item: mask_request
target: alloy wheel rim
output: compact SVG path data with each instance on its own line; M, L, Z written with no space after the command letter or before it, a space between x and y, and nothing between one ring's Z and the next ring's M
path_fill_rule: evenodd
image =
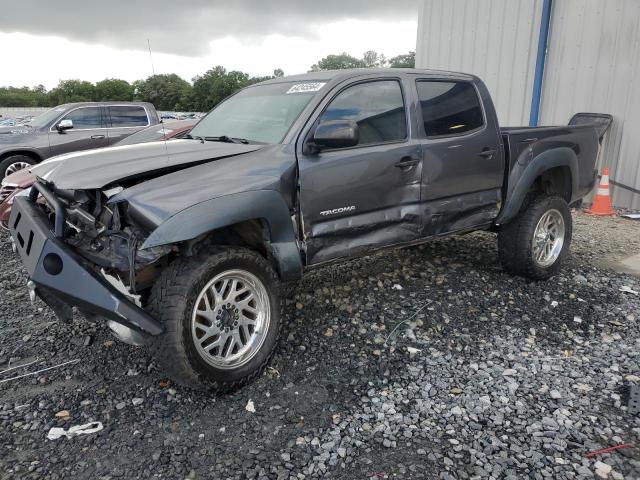
M250 361L258 352L264 343L270 325L270 303L268 293L263 283L252 273L242 270L228 270L218 274L206 284L197 297L192 315L191 328L193 342L200 356L211 366L221 369L231 369L240 367Z
M565 229L565 225L563 217L560 211L553 209L544 213L538 222L532 239L533 255L534 262L541 267L548 267L555 263L561 253L564 243Z
M30 165L29 163L25 162L16 162L11 164L7 167L5 172L5 176L8 176L21 170L29 167Z

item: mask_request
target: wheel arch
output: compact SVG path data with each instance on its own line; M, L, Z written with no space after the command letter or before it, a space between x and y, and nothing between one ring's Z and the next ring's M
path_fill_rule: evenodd
M573 202L573 196L578 189L578 160L574 151L565 147L560 147L543 152L535 157L524 166L516 164L509 175L508 186L504 206L496 221L497 225L507 223L518 214L528 193L533 192L559 196L569 203Z
M263 248L274 260L281 280L296 280L302 277L302 261L289 208L279 192L268 190L259 190L228 195L208 200L189 207L173 215L153 230L142 246L143 249L158 246L204 239L208 237L218 238L231 232L244 239L252 238L251 244L259 247L254 237L256 232L260 232L264 238Z
M4 152L0 154L0 162L4 160L9 157L17 155L22 155L27 156L31 158L37 163L41 162L43 159L41 155L37 151L26 148L23 148Z

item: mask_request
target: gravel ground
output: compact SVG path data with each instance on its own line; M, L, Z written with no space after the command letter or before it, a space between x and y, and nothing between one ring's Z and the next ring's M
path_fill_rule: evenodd
M487 232L455 237L312 271L288 299L289 318L277 354L265 375L237 393L216 398L177 387L164 380L146 350L114 342L105 327L76 317L71 325L60 323L42 303L28 303L24 274L4 235L0 240L0 371L34 361L32 365L0 374L0 478L324 478L347 479L380 478L640 478L640 449L635 447L587 458L586 453L620 443L640 444L640 420L626 410L629 388L640 381L640 296L620 291L622 285L640 291L640 279L606 270L601 262L640 252L640 223L627 220L595 218L575 213L574 255L559 277L537 284L507 275L498 266L495 237ZM68 427L94 421L103 422L103 431L71 438L46 439L50 427ZM11 376L77 359L81 361L34 376L3 382Z

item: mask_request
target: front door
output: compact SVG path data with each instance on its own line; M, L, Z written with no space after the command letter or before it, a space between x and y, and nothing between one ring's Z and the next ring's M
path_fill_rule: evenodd
M358 125L359 141L356 146L309 153L299 144L300 199L302 214L302 225L308 264L315 264L379 247L417 239L420 232L419 200L422 163L420 145L410 140L403 84L399 78L365 80L343 86L321 106L321 111L312 122L312 126L305 136L305 141L312 140L314 126L329 120L352 120Z
M85 107L79 107L70 111L59 120L58 123L62 120L71 120L73 123L73 127L59 132L55 125L50 128L49 135L50 148L52 156L77 151L103 147L107 146L108 142L106 129L104 125L101 106L87 106Z

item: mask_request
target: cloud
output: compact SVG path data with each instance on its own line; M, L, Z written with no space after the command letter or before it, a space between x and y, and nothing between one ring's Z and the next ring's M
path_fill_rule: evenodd
M94 43L132 50L146 50L148 38L154 51L185 56L198 56L211 52L211 42L228 37L250 44L261 41L265 36L274 34L311 39L320 38L325 24L348 19L394 21L416 19L418 0L322 0L318 1L300 0L199 0L162 2L151 0L111 0L107 2L96 2L85 0L32 0L10 2L4 5L0 17L0 32L11 33L19 32L35 35L50 35L84 43Z

